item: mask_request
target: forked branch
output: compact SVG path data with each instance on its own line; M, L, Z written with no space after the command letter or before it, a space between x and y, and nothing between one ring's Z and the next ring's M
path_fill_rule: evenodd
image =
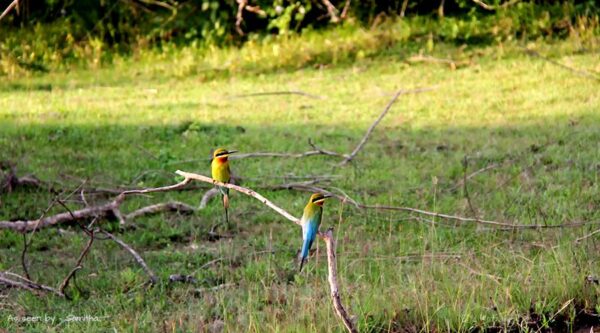
M332 300L335 311L338 316L342 321L348 332L353 333L358 332L355 327L350 317L341 302L337 279L337 268L336 261L335 244L332 231L330 228L327 232L318 234L326 242L328 263L328 279L330 287ZM250 189L233 184L223 183L216 181L211 178L201 175L178 170L176 173L186 178L209 183L218 186L226 187L252 197L258 200L287 219L299 225L301 220L279 207L258 193Z
M406 90L402 89L397 91L392 98L388 103L385 108L378 117L371 125L367 130L365 134L353 151L348 155L346 157L339 165L342 166L346 164L352 160L360 151L366 143L375 128L381 121L389 111L398 98L402 95L412 93L419 93L432 90L435 88L417 88L419 89Z

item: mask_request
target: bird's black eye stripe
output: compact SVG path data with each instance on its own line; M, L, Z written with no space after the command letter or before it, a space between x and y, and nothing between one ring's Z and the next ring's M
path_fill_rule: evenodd
M311 201L314 202L315 202L324 198L323 196L319 196L315 198Z
M226 151L222 152L221 152L215 155L216 156L222 156L228 154L228 152Z

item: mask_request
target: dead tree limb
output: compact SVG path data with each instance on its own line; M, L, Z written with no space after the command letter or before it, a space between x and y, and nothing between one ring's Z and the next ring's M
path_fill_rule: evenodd
M0 284L5 285L11 288L16 288L26 290L38 294L38 292L43 292L45 293L50 292L60 297L64 297L65 295L57 290L51 287L44 285L36 283L28 279L9 272L0 272ZM21 281L14 280L7 277L7 275L13 276L19 279Z
M341 303L337 282L337 272L335 248L332 230L331 229L324 233L319 233L322 239L326 242L328 254L328 260L329 280L331 291L332 300L336 314L339 316L347 330L352 333L357 332L355 327L348 314ZM237 185L219 182L205 176L197 174L185 172L178 170L176 173L186 178L204 182L219 186L226 187L252 197L258 200L287 219L299 225L300 225L300 220L283 209L279 207L255 191Z
M58 224L74 221L97 217L101 218L113 215L116 209L117 211L127 195L171 191L180 189L188 184L191 180L185 179L181 182L176 184L163 187L123 191L112 201L102 205L87 207L82 209L60 213L52 216L44 217L36 220L0 221L0 229L9 229L21 232L28 232Z
M377 125L378 125L388 112L396 101L401 95L412 93L418 93L432 90L435 88L417 88L419 89L406 90L402 89L397 91L387 105L383 111L367 130L365 134L353 151L348 155L346 157L339 165L342 166L346 164L352 160L364 146Z
M151 284L155 284L160 280L155 274L148 266L140 255L130 246L107 231L101 230L102 233L115 242L131 254L139 265L143 268L145 272L149 275Z

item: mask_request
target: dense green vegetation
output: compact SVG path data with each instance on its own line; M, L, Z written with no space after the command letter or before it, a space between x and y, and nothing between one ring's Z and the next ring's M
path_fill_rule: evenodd
M600 30L597 1L547 1L542 4L531 1L491 1L484 7L468 0L428 1L350 1L345 18L333 23L322 1L249 1L260 13L244 10L240 24L236 27L236 15L238 8L235 1L104 1L20 1L20 14L7 16L0 26L0 76L17 77L80 67L95 68L117 63L124 57L144 57L151 54L166 58L182 48L196 58L210 57L216 47L236 48L245 43L265 45L268 49L274 41L283 44L296 39L296 34L315 35L315 31L334 28L342 35L355 35L357 30L375 31L376 49L369 45L363 55L369 56L374 52L386 50L393 45L410 42L434 44L441 43L476 45L498 45L517 40L524 44L530 41L571 37L585 43ZM309 52L303 60L283 58L284 65L296 67L338 60L320 57ZM346 1L331 1L338 10L337 16L341 17ZM353 57L353 47L347 47L338 57ZM253 65L265 66L252 60ZM244 63L248 59L235 59ZM223 66L209 69L221 70ZM285 54L285 48L278 53Z
M31 173L65 191L61 196L71 208L83 207L79 197L67 195L85 181L85 187L157 186L175 183L174 169L208 173L209 149L222 145L244 151L294 152L309 150L308 138L326 149L349 152L398 88L437 87L428 93L402 96L351 166L332 169L339 159L321 156L298 159L260 158L233 161L234 172L244 178L244 185L255 189L298 216L309 193L268 190L268 186L321 174L332 177L317 184L338 193L346 193L359 202L398 205L512 223L553 225L599 221L599 83L525 53L517 43L464 47L427 40L404 44L384 39L406 26L400 21L385 29L344 28L263 42L249 42L240 49L215 49L201 57L192 47L128 57L94 71L78 70L15 79L0 83L0 158L17 164L19 175ZM153 289L142 288L146 275L121 248L107 241L98 241L77 276L77 285L69 288L73 301L14 290L0 291L0 326L8 331L72 332L91 331L208 331L224 324L225 332L304 331L338 332L342 329L330 305L322 247L302 274L296 274L295 254L301 243L299 229L246 196L233 194L231 214L234 228L218 232L229 237L216 239L208 233L222 218L218 201L190 216L168 213L134 220L135 228L120 232L114 220L100 223L138 250L162 279ZM529 322L556 327L578 326L583 311L598 313L598 287L584 278L599 275L597 245L593 237L577 245L573 240L596 229L597 225L543 230L496 230L492 227L397 212L363 211L333 200L325 208L324 226L335 226L343 298L362 331L466 331L486 327L527 328ZM39 230L33 237L29 258L33 279L55 287L71 268L87 239L75 225ZM533 43L528 46L560 62L596 75L600 72L594 34L585 39ZM55 195L47 191L20 189L1 195L0 220L39 217ZM0 232L0 270L21 273L22 236L16 232ZM124 211L171 199L197 205L205 190L137 197L126 202ZM8 315L46 315L66 318L70 315L107 316L101 322L16 324ZM298 89L325 98L317 99L294 95L230 98L238 94ZM468 181L472 210L459 183L464 177L463 157L468 156L468 173L495 164L499 165ZM199 280L197 285L167 283L169 274L191 274ZM409 61L420 54L453 59L454 64ZM91 204L105 202L108 197L87 195ZM234 287L213 290L209 288L231 283ZM55 205L48 214L65 210Z

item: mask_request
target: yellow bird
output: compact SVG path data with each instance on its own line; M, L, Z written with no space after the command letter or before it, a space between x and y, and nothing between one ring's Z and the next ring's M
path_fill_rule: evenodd
M223 183L229 183L231 178L231 174L230 169L228 158L230 154L237 152L238 151L229 151L223 148L217 148L213 153L213 157L211 163L211 170L213 179ZM218 186L219 190L223 197L223 204L225 212L225 216L227 224L229 224L228 218L229 198L229 188Z

